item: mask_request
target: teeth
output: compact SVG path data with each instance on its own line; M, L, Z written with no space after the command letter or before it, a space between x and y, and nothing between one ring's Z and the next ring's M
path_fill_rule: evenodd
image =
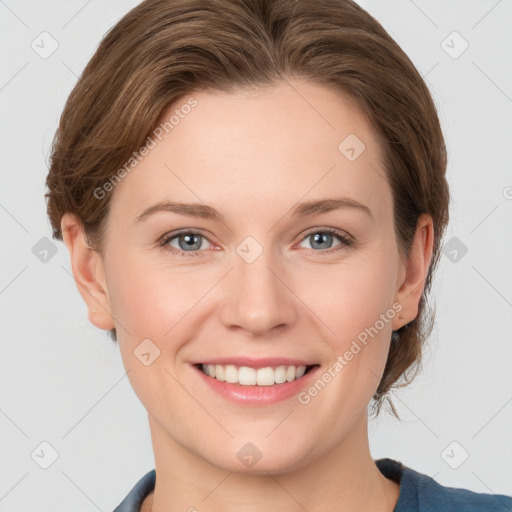
M233 365L210 365L201 364L201 370L207 375L220 381L224 381L230 383L235 383L248 386L252 385L267 386L293 381L303 376L306 371L306 365L294 366L279 366L275 368L267 367L255 369L250 367L237 367Z
M225 368L225 381L229 383L236 383L238 380L238 371L236 367L232 365L226 365Z

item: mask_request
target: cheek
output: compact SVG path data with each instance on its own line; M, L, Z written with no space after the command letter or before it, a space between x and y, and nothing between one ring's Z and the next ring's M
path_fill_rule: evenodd
M344 265L326 266L302 279L298 294L304 302L308 304L321 321L318 325L322 330L324 339L329 346L330 365L333 387L337 389L336 396L350 396L349 402L361 404L370 399L378 385L386 363L392 329L392 320L397 313L392 306L394 300L397 267L393 248L380 248L353 256ZM332 367L335 361L340 362L336 367Z
M393 315L392 303L395 294L396 272L396 264L393 253L389 248L386 254L383 247L359 253L355 252L342 263L338 265L318 266L316 270L305 272L297 281L297 294L324 322L331 332L330 336L341 341L354 338L366 328L373 326L386 311Z
M110 302L115 320L120 353L129 379L136 394L144 405L157 416L159 409L158 404L176 401L180 395L180 389L175 383L171 375L175 375L175 360L179 355L181 346L185 344L192 332L185 330L197 301L207 292L207 283L193 277L191 272L182 269L170 268L164 264L147 264L147 262L134 259L126 258L119 260L120 264L112 268L108 279ZM143 355L149 353L145 363Z
M147 338L159 340L172 338L171 335L165 336L197 303L200 298L205 292L207 283L200 272L183 268L169 267L162 263L154 264L148 264L144 261L130 260L125 259L121 265L117 265L111 274L109 281L109 293L114 316L121 324L125 325L133 342ZM128 336L124 331L124 337Z

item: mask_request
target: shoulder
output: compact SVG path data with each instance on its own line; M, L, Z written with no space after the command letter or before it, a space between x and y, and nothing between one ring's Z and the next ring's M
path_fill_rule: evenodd
M394 512L512 512L512 497L500 494L479 493L465 489L443 486L427 475L418 472L392 459L381 459L375 462L385 476L400 482L400 494Z
M394 512L512 512L512 497L500 494L479 493L465 489L443 486L427 475L418 472L392 459L386 458L375 461L378 468L386 477L400 483L400 493ZM155 483L155 469L147 473L139 480L114 512L140 512L143 501L154 489Z
M119 505L115 508L114 512L140 512L144 499L154 490L156 478L156 473L154 469L144 475L135 485Z

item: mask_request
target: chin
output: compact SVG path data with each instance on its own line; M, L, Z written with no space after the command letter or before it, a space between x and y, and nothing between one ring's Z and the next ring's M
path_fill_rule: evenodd
M277 437L272 441L263 439L252 442L248 440L251 436L231 440L223 453L210 453L205 459L216 467L239 474L277 474L286 473L305 465L313 456L304 452L304 444L298 445L284 438L288 436Z

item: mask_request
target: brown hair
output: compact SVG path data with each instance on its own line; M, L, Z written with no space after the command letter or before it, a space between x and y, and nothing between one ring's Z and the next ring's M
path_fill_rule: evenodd
M158 124L161 113L180 98L195 91L210 90L228 92L240 87L258 87L272 84L287 77L298 77L342 91L351 97L374 125L383 150L384 166L394 199L394 225L401 254L407 257L413 240L419 215L426 212L433 218L434 250L417 316L412 322L394 332L384 373L374 397L378 415L384 398L388 399L393 413L397 415L388 395L391 386L402 387L412 380L420 368L422 347L432 330L435 315L425 312L426 299L440 255L440 247L449 216L449 191L446 179L446 149L435 106L426 84L408 57L375 19L351 0L145 0L125 15L104 37L67 100L51 149L50 168L46 181L49 192L47 209L53 229L53 238L62 240L60 224L63 213L70 212L78 217L90 246L102 254L111 194L99 200L93 192L105 184L145 142ZM110 335L116 341L116 331L112 329Z

